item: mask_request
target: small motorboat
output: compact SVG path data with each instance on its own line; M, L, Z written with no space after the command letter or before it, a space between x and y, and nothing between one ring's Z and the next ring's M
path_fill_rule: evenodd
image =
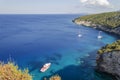
M51 64L52 63L47 63L45 64L44 64L42 68L39 70L42 72L44 72L50 68Z

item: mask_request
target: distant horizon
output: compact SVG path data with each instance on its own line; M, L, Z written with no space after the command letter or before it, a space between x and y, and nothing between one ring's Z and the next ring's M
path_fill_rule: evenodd
M6 13L4 14L0 14L1 15L57 15L62 14L60 15L64 14L62 15L67 14L73 15L72 14L74 15L75 14L91 14L89 13L43 13L45 14L33 13L34 14L30 13Z
M117 12L119 10L114 10L116 11L108 11L104 12L92 13L0 13L0 15L57 15L62 14L60 15L64 14L62 15L66 14L70 14L70 15L74 14L72 15L77 14L97 14L110 12Z
M120 9L120 4L119 6L120 0L112 1L114 0L68 0L70 1L66 0L59 0L61 1L51 0L53 1L48 0L42 1L44 0L34 0L36 1L30 0L24 0L26 1L22 0L0 0L0 14L73 14L90 13L90 14L107 12L115 11Z

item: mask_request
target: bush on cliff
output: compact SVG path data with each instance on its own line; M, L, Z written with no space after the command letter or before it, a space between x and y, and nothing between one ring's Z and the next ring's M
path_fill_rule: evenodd
M53 75L55 76L51 76L49 79L45 78L43 79L45 80L62 80L60 76L58 75Z
M117 51L120 50L120 40L117 40L117 41L111 44L108 44L104 47L103 47L99 50L98 51L99 54L105 53L113 51Z
M19 67L13 63L9 62L6 64L2 62L0 62L0 80L32 80L32 76L29 74L27 69L26 69L23 71L17 68Z

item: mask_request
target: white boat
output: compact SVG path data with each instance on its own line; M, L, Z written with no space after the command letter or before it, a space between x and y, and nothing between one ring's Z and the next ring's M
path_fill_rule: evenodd
M42 72L44 72L50 68L51 64L52 63L47 63L45 64L44 64L42 68L39 70Z
M103 37L103 35L102 37L100 33L102 32L100 30L97 38L100 39L104 38Z
M82 35L80 34L78 34L78 37L82 37Z
M81 33L80 35L80 30L78 36L78 37L82 37Z

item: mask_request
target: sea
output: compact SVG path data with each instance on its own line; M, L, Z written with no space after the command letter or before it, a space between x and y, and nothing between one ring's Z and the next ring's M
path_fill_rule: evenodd
M111 34L106 33L102 31L101 34L104 37L101 39L97 39L98 34L100 30L94 29L92 28L74 24L72 21L73 19L86 14L34 14L1 14L0 17L0 61L7 63L8 61L12 61L19 66L19 69L29 69L29 73L33 76L33 80L42 80L46 77L49 78L49 77L57 74L57 75L61 76L62 80L115 80L110 75L96 71L95 67L96 65L96 60L97 52L101 47L113 42L120 38L116 36ZM45 72L40 72L40 70L45 63L49 63L50 61L51 65L49 69ZM80 34L83 36L79 37L78 38L78 34Z

